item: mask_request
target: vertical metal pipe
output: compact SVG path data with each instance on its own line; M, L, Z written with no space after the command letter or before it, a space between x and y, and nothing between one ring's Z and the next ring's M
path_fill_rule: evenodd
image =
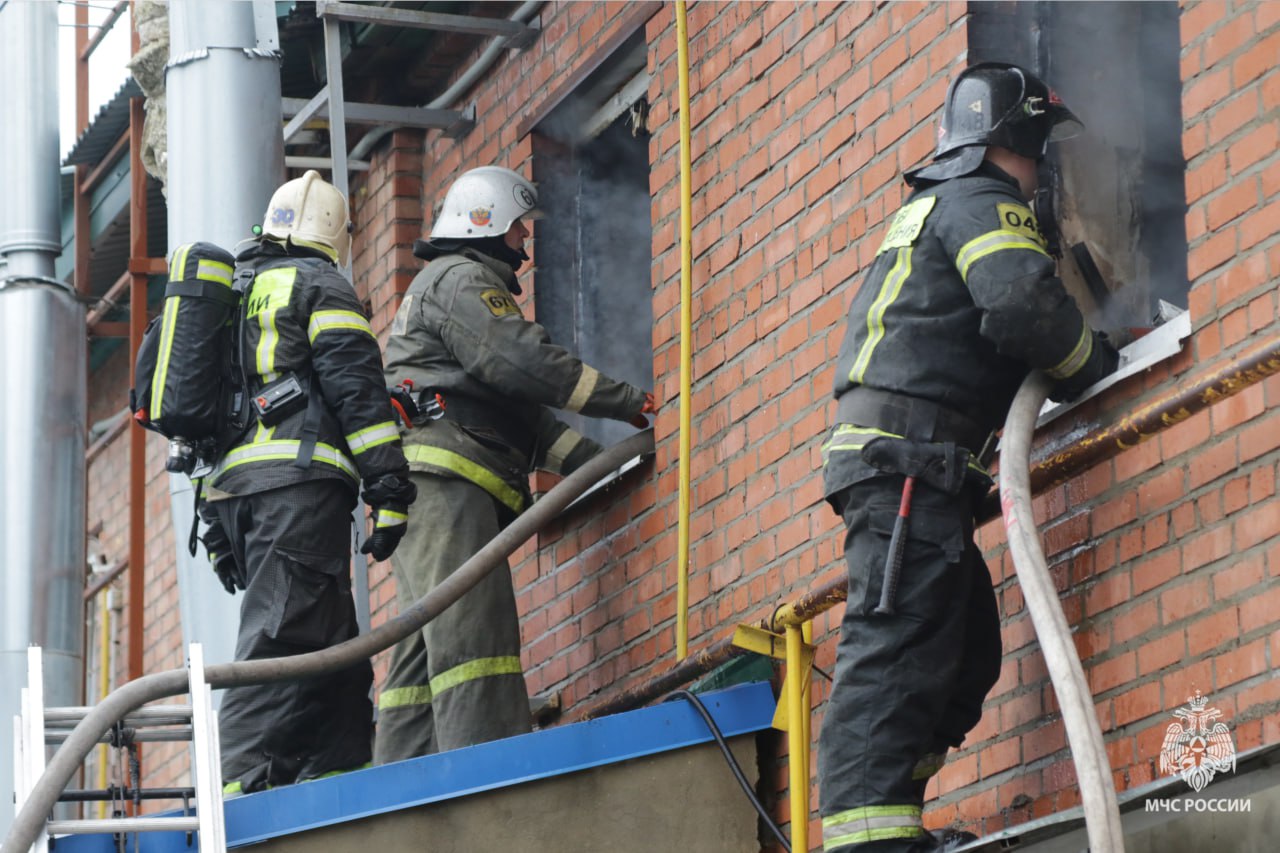
M685 0L676 0L679 103L681 207L680 212L680 247L681 269L680 310L680 408L678 476L677 623L677 659L682 660L688 655L688 584L691 499L691 453L692 299L692 245L690 103L687 18Z
M799 625L788 625L786 629L786 676L788 727L788 762L789 768L790 834L792 851L808 851L808 818L809 786L805 768L805 729L803 701L803 675L802 634Z
M199 240L212 242L232 251L261 220L271 193L284 179L283 125L275 17L270 3L265 4L266 14L254 16L259 4L229 0L175 0L169 5L170 61L166 71L168 248ZM187 476L170 475L169 482L184 641L202 643L208 663L226 662L234 659L234 627L238 622L238 600L224 593L202 550L193 558L186 549L187 534L194 519L192 486Z
M0 123L0 151L4 151L5 167L1 176L4 203L0 205L0 254L7 262L6 276L54 277L54 260L61 251L59 175L59 132L57 110L57 13L56 4L34 3L8 3L0 8L0 33L3 37L3 47L0 51L0 94L5 100L4 121Z
M80 701L84 623L81 597L86 561L85 499L86 363L85 310L67 286L53 279L55 258L61 251L57 98L57 4L48 3L8 3L0 6L0 115L21 119L0 121L0 149L5 156L0 175L0 371L0 592L0 717L6 727L19 710L19 686L26 683L26 657L29 644L42 645L47 700L55 704ZM7 735L0 738L0 831L13 821L13 743Z

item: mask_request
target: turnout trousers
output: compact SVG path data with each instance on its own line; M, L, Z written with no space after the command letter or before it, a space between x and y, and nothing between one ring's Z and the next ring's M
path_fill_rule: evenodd
M248 584L242 596L236 650L236 661L292 656L320 650L353 638L358 632L350 579L351 514L356 502L352 487L337 479L317 479L211 503L231 541L235 559L245 568ZM367 661L337 673L299 681L228 688L219 711L223 777L227 792L254 792L368 764L371 758L372 708L369 697L373 670Z
M379 713L374 754L376 763L381 764L530 732L530 706L520 658L519 619L509 567L504 560L457 602L394 648L386 683L378 698ZM467 480L416 472L410 475L418 490L405 537L391 557L401 613L443 581L493 538L503 526L496 501L485 490Z
M998 678L1002 659L998 612L990 577L973 539L974 495L969 488L954 497L917 479L908 522L906 547L892 615L877 615L890 539L904 484L902 475L881 475L849 485L832 496L846 523L845 553L850 580L832 690L819 741L820 799L825 851L829 853L887 853L932 849L921 822L925 785L943 763L947 748L959 746L981 717L983 700Z

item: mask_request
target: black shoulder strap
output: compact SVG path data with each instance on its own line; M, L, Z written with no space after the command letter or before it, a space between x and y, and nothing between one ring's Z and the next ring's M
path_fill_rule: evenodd
M293 463L294 467L305 469L310 467L319 435L324 402L317 377L313 371L309 379L307 406L302 428L300 443L298 452Z

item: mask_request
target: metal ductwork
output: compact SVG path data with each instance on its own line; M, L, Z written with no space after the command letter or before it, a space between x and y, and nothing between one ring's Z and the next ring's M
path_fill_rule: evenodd
M12 719L19 711L19 686L26 683L26 648L33 643L44 647L44 680L48 704L79 705L82 682L83 587L86 569L86 414L87 402L85 309L68 286L53 279L55 259L61 250L57 65L57 3L0 3L0 116L0 149L5 155L0 167L0 376L0 626L0 794L0 833L13 821L13 758Z
M192 241L209 241L234 252L237 243L251 236L250 227L261 220L273 190L285 179L278 41L274 3L262 0L175 0L169 4L170 57L165 76L167 115L167 193L169 250ZM227 595L211 569L202 547L194 558L187 550L187 535L193 520L192 482L184 475L170 475L170 491L184 643L202 642L208 663L233 661L239 599Z

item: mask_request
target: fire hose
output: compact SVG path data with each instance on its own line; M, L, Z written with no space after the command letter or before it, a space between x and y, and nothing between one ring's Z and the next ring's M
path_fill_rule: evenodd
M205 670L207 683L215 689L309 678L345 669L384 650L412 634L447 609L586 490L636 456L652 454L654 447L652 430L646 430L602 451L548 492L452 574L406 610L366 634L323 650L290 657L210 665ZM188 682L185 668L143 676L118 688L97 705L78 724L56 752L15 818L0 849L0 853L28 853L57 799L93 747L114 724L145 703L187 692Z
M1096 853L1124 853L1124 844L1117 799L1108 758L1091 693L1047 564L1033 519L1030 462L1031 443L1037 419L1052 383L1044 374L1036 370L1023 383L1014 400L1003 430L1000 458L1000 496L1010 552L1027 607L1044 656L1061 711L1081 795L1090 850Z

